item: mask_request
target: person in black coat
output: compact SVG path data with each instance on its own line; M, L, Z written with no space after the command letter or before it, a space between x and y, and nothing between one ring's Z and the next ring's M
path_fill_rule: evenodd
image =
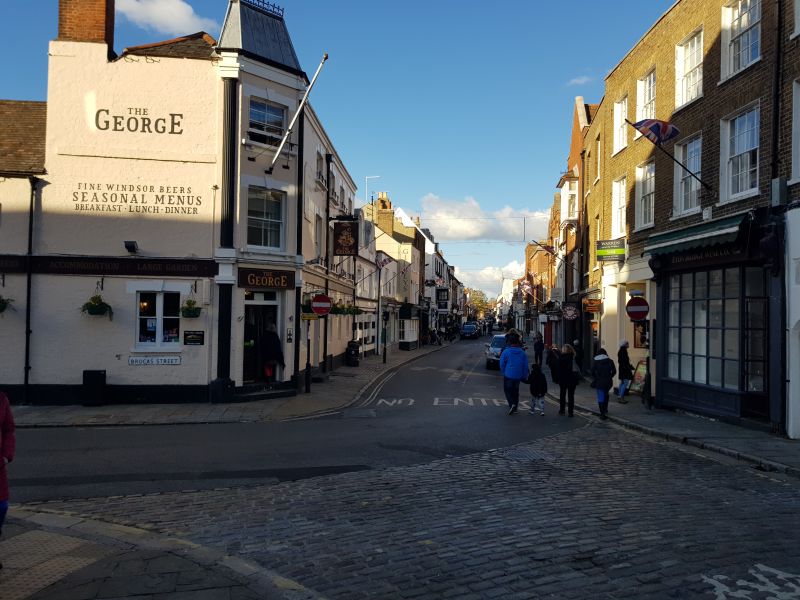
M533 346L534 354L534 362L541 367L543 354L545 346L541 336L537 335L534 342Z
M265 333L261 341L261 348L262 360L264 364L264 373L267 383L273 383L277 378L277 367L279 364L281 368L285 368L285 365L281 342L274 324L269 324Z
M557 361L556 367L557 379L560 389L559 399L560 403L559 415L564 415L566 410L569 417L574 417L574 395L579 376L577 366L575 362L575 355L573 347L569 344L565 344L562 349Z
M551 378L553 382L557 384L558 382L557 366L560 353L557 346L553 345L547 352L546 364L550 370L551 374Z
M595 356L591 372L593 379L592 386L596 388L597 399L600 412L600 418L604 420L608 418L607 416L610 390L613 386L613 379L617 372L613 361L604 349L600 348L597 355Z
M634 368L630 361L628 350L629 344L627 340L620 341L620 348L618 352L618 374L620 382L618 389L618 401L621 403L627 403L628 401L625 396L630 387L634 372Z
M539 414L544 417L544 398L548 390L548 386L546 378L539 364L535 363L531 367L528 379L531 395L530 414Z

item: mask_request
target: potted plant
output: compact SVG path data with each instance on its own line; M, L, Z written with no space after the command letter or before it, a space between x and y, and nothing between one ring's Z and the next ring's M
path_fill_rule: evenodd
M180 309L182 317L187 318L198 318L201 312L201 308L194 299L188 297L184 302Z
M0 313L2 313L12 304L13 300L13 299L9 298L6 298L1 295L0 296Z
M113 315L113 311L111 306L105 302L100 294L95 294L85 303L81 306L81 312L94 316L100 316L108 314L110 320L112 320Z

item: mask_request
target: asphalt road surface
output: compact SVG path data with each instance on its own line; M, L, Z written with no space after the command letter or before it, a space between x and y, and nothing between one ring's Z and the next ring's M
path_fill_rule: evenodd
M322 475L414 464L509 446L585 425L584 419L557 418L553 409L547 417L531 416L524 410L509 418L499 371L485 369L484 346L488 338L465 340L387 374L356 404L333 416L280 423L258 423L95 428L27 429L18 431L18 450L12 476L15 502L202 489L295 480ZM528 399L527 386L523 386L521 398Z

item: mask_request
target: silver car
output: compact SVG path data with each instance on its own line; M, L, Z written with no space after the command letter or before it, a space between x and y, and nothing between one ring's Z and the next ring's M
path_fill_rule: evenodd
M505 335L493 335L490 343L485 344L486 350L485 349L486 365L486 369L499 368L500 355L506 346L506 339Z

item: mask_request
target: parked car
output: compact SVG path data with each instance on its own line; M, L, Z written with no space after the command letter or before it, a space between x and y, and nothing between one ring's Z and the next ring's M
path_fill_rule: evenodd
M479 335L477 328L474 324L464 324L460 332L460 339L478 339Z
M505 335L492 335L491 342L486 344L485 356L486 358L486 369L499 368L500 355L506 346L506 340Z

